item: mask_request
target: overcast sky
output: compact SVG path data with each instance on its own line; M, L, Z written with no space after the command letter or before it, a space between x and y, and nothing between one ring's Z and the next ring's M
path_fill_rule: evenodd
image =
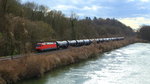
M91 18L95 16L97 17L106 18L113 18L117 19L123 23L135 29L140 27L142 25L150 25L150 0L22 0L23 3L28 1L38 3L36 4L40 4L48 6L50 10L54 9L57 10L61 10L66 16L70 16L71 12L73 12L77 14L80 18L82 18L86 16L91 17Z

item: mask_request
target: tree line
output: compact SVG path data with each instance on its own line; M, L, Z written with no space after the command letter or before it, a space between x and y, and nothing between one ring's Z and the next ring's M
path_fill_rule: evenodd
M34 45L38 42L48 41L65 40L79 39L96 38L104 37L123 36L132 36L134 33L132 29L128 26L127 26L115 19L106 18L108 19L106 19L95 17L92 20L90 17L86 17L82 19L79 18L75 13L71 13L70 17L65 16L61 11L51 10L46 6L42 5L39 5L33 2L28 2L23 4L18 0L0 0L0 56L4 56L30 52L34 49Z
M141 26L139 30L137 32L138 37L145 40L150 41L150 26L148 25L144 25L142 26Z

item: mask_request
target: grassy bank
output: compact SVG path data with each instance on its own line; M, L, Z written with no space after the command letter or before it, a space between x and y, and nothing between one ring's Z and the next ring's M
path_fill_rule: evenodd
M118 41L114 41L102 43L96 44L96 43L89 46L84 46L75 48L75 47L70 48L63 51L56 52L45 55L28 55L25 57L18 59L4 61L0 61L0 84L10 84L15 82L19 80L31 78L36 77L40 77L44 75L44 73L49 71L53 70L58 67L63 66L74 63L79 62L83 60L97 56L96 54L102 53L108 51L125 46L132 43L138 42L141 40L135 39L125 39L127 40Z

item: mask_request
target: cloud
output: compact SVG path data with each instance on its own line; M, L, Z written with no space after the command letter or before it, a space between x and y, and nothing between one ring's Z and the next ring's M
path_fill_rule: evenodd
M89 6L84 6L79 8L79 7L71 5L58 5L53 7L52 8L52 9L59 10L68 10L72 9L73 10L77 10L90 11L98 11L96 10L100 9L104 7L95 5Z
M141 6L137 9L150 9L144 6Z
M128 25L134 28L139 28L140 25L145 24L149 24L149 19L146 18L150 18L150 0L87 0L89 1L85 0L22 0L23 3L28 1L38 3L39 5L41 4L46 5L50 8L49 11L54 9L62 11L65 16L70 16L71 12L73 12L77 14L80 18L84 18L86 16L93 18L94 16L104 18L117 18L121 21L127 25ZM126 18L127 17L129 18Z
M148 18L140 17L136 17L134 18L122 18L118 19L118 20L128 26L132 27L133 29L137 29L141 27L139 26L146 25L150 25L150 19Z
M142 2L149 2L150 0L139 0Z
M52 9L59 10L68 10L73 9L71 10L78 9L76 6L68 5L58 5L53 7L52 8Z
M136 0L134 0L127 0L127 2L132 2Z
M138 1L143 2L150 2L150 0L138 0L140 1L134 0L127 0L127 2L135 2L133 1L140 2Z
M92 6L85 6L81 9L86 10L94 10L95 11L104 7L94 5Z

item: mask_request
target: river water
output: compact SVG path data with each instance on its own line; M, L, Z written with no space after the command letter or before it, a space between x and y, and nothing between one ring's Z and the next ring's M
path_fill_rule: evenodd
M34 79L22 81L17 83L18 84L150 84L150 44L148 43L135 43L122 48L118 49L108 52L104 53L97 57L80 63L71 65L64 67L58 69L54 71L48 73L43 77L39 79Z

